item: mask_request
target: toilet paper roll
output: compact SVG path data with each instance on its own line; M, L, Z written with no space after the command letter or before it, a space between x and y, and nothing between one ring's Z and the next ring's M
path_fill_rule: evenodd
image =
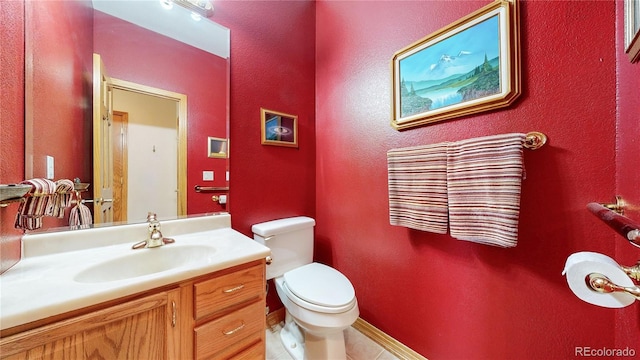
M578 252L569 256L566 261L563 275L566 275L567 282L570 288L576 296L586 302L599 306L611 308L619 308L627 306L631 304L635 301L635 297L629 294L620 292L604 294L593 291L584 279L591 273L596 273L604 275L614 283L621 286L628 287L634 286L633 282L613 259L602 254L591 252Z

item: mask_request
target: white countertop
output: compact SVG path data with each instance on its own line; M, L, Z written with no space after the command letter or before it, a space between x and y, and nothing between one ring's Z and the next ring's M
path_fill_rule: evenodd
M105 231L98 229L53 233L56 241L60 241L61 252L48 251L41 254L33 249L24 252L39 255L25 257L16 265L0 276L0 328L5 329L59 314L145 291L255 260L263 259L270 254L270 249L226 226L230 224L229 214L201 218L196 221L185 219L190 228L202 231L175 235L165 230L174 229L173 225L184 225L180 219L162 229L165 237L173 238L176 242L158 248L131 250L132 244L140 240L137 235L146 231L146 225L125 226L120 232L116 231L117 239L113 245L105 245L96 239ZM185 247L195 245L213 248L208 256L200 256L197 261L159 272L127 279L99 282L79 282L74 280L77 274L94 265L136 252L170 251L172 247ZM53 248L47 233L32 236L39 242L46 243L49 248ZM82 238L83 246L66 246L70 243L78 242L78 238ZM29 237L25 236L25 247L31 246ZM113 236L115 227L110 227L109 236ZM99 242L102 246L86 247Z

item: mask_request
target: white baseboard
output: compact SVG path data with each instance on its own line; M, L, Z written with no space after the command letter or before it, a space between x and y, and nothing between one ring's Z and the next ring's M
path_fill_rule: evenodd
M398 358L408 360L427 360L427 359L413 350L388 335L359 317L352 326L352 327L360 332L384 348Z

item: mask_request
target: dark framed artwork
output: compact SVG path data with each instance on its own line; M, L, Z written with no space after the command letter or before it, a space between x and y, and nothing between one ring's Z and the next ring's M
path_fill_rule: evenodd
M264 145L272 145L298 148L298 139L297 116L271 110L261 108L261 143Z

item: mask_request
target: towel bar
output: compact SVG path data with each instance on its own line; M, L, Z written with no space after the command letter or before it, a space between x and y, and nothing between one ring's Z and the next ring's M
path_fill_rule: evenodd
M587 205L588 210L604 222L611 228L626 239L633 245L640 247L640 224L598 203L592 202Z
M229 189L229 187L209 187L197 185L195 185L194 190L197 192L219 191L228 191Z
M534 131L526 134L525 139L523 146L528 149L532 150L536 150L540 148L545 145L547 141L547 136L543 133Z

